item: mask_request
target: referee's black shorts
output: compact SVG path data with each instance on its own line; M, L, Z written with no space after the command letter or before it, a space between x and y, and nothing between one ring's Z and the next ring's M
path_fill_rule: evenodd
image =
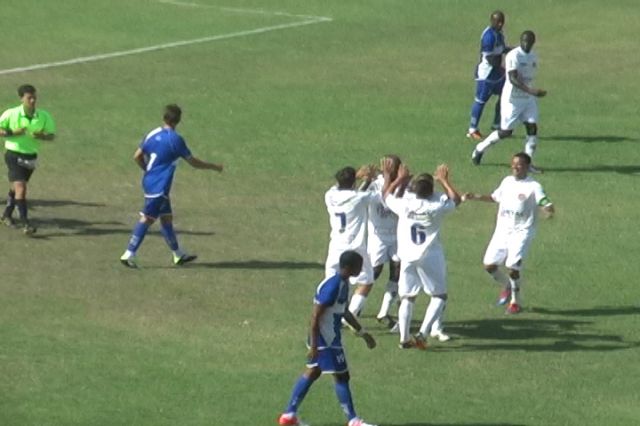
M8 178L9 182L23 181L28 182L36 166L37 154L23 154L7 150L5 154L5 160L8 170Z

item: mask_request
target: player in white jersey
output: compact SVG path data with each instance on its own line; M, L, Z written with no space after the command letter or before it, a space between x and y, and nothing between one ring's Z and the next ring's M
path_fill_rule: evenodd
M527 175L531 161L530 156L524 152L513 155L511 163L512 175L504 178L499 187L490 195L482 195L470 193L464 195L464 200L478 200L498 203L499 205L495 231L486 250L483 261L485 270L503 287L498 301L499 305L508 304L506 313L518 313L521 309L519 300L520 280L520 275L522 264L535 233L537 211L540 206L550 218L554 212L554 208L540 184ZM508 277L499 268L500 264L506 266L508 273Z
M369 203L375 196L374 192L367 190L373 176L363 176L364 182L359 189L355 189L356 179L356 170L351 167L346 167L337 172L335 176L337 183L326 192L325 199L331 230L327 257L325 267L325 274L328 278L339 272L339 258L344 251L351 250L358 252L364 259L362 271L358 276L349 281L357 287L352 297L348 308L354 315L358 315L363 308L374 280L372 266L366 250L366 241L368 210Z
M499 141L512 135L513 131L518 123L522 122L526 129L525 151L531 158L536 150L537 142L537 129L538 115L537 98L545 96L548 92L533 87L533 82L537 68L537 55L532 50L535 40L535 34L531 31L525 31L521 34L519 47L511 50L505 57L505 65L507 77L501 96L501 120L500 129L493 132L484 140L476 145L471 157L473 165L479 165L486 150L491 146ZM531 164L531 172L540 171Z
M458 193L449 181L449 168L445 165L439 165L433 177L428 174L419 175L412 180L409 190L414 194L408 194L402 198L397 197L395 191L406 183L409 176L409 170L402 164L395 180L385 187L384 195L386 204L398 217L397 239L398 243L398 255L401 261L399 284L399 296L401 300L398 317L400 336L400 348L416 347L426 349L426 335L433 331L433 326L436 321L441 322L447 299L447 274L444 253L440 238L441 225L445 215L454 210L461 200ZM419 333L411 340L410 327L414 304L421 289L431 297ZM434 178L442 185L446 193L434 192ZM385 167L385 180L389 175L386 162Z
M382 192L385 180L383 174L379 173L375 180L371 184L369 189L376 194L369 205L368 216L368 228L367 249L373 268L375 282L380 276L386 262L389 266L389 275L379 312L376 316L378 322L383 323L392 331L397 330L396 321L390 316L390 309L397 297L400 263L397 254L397 240L396 236L398 219L396 214L387 207L382 198ZM387 158L392 162L391 180L396 179L397 172L402 160L396 155L386 155L382 160L382 167Z

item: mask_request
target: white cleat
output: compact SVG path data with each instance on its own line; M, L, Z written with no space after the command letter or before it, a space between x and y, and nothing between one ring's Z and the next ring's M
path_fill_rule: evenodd
M363 419L357 418L355 418L350 421L349 420L348 426L378 426L376 425L367 423L362 420Z
M451 337L441 331L433 331L430 333L430 337L435 338L439 341L442 342L446 342L452 339L451 338Z

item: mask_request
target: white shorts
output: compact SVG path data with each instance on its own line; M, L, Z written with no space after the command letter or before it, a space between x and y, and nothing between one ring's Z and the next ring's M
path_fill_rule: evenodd
M530 244L534 237L533 233L515 233L506 234L501 232L496 234L495 231L484 254L483 263L486 265L503 265L510 269L522 271L522 263L528 251Z
M535 99L531 99L522 101L510 102L503 99L501 102L500 114L501 112L501 121L500 126L502 130L514 130L518 123L538 123L538 111L537 102Z
M418 295L421 289L429 296L447 294L447 271L445 258L443 250L434 250L421 259L415 262L401 262L400 275L398 286L398 293L400 297L414 297Z
M374 274L370 259L365 250L354 250L362 256L363 260L362 272L356 277L351 277L349 281L353 285L371 285L374 281ZM330 277L339 272L339 258L346 249L344 250L331 250L329 251L325 265L325 277Z
M396 254L397 252L397 241L394 235L389 238L384 239L375 234L370 234L367 243L367 250L371 263L374 268L378 266L383 265L388 262L393 261L397 262L399 260Z

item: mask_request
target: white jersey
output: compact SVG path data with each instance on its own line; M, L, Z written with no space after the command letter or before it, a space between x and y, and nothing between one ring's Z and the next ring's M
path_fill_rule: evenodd
M402 262L413 262L423 258L428 251L442 249L439 236L442 221L445 214L455 209L456 205L446 194L436 192L426 199L420 199L410 194L402 198L397 198L391 195L384 199L387 205L398 217L397 239L398 243L398 256Z
M369 191L343 190L339 190L336 184L325 193L325 202L329 216L329 220L331 229L330 238L329 251L362 250L366 253L366 236L368 212L368 206L370 201L373 197L375 193Z
M495 234L499 233L508 234L514 231L534 232L538 206L547 206L551 204L546 196L542 187L539 183L529 176L523 179L519 180L512 176L505 177L499 186L490 196L499 204Z
M370 237L374 235L385 241L395 241L398 221L397 215L390 210L383 201L382 196L382 191L384 184L384 177L380 175L370 184L369 189L374 195L369 204L368 213L368 234Z
M507 76L501 98L510 102L525 102L534 99L535 97L513 86L508 76L509 71L516 70L520 81L531 88L535 77L537 66L537 56L533 51L526 53L521 47L517 47L508 52L505 58L505 65Z

